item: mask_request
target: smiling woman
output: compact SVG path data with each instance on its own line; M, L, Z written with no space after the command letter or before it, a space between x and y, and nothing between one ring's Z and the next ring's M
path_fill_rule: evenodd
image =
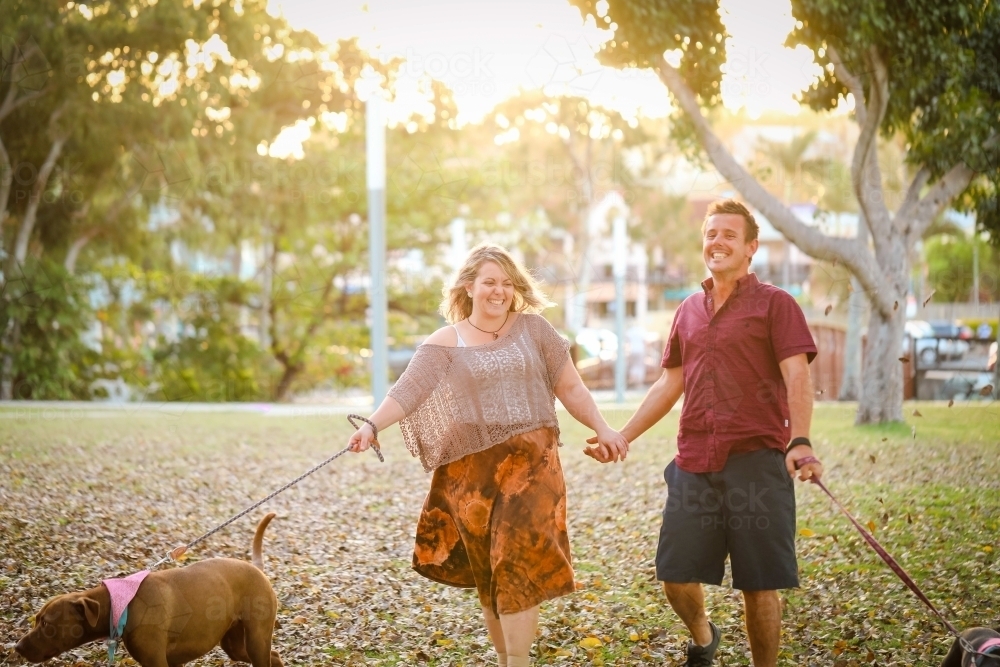
M629 444L607 424L569 359L568 343L538 312L550 304L532 277L500 245L482 244L471 251L452 284L445 288L440 311L451 324L436 331L417 350L408 367L368 422L349 439L349 448L361 452L377 439L377 432L399 421L406 447L434 475L417 526L412 565L417 572L431 580L463 588L475 588L500 666L525 667L535 635L540 603L575 591L566 516L566 493L559 453L559 427L554 404L556 396L576 420L595 431L602 459L624 460Z

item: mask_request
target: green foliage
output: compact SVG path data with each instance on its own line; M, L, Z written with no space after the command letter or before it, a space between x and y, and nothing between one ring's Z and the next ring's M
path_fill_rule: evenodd
M20 279L8 281L0 316L0 331L15 330L20 336L6 339L14 342L9 349L0 348L0 356L11 356L13 364L13 394L16 399L55 400L89 398L88 382L94 375L91 368L97 357L96 352L86 346L82 338L90 325L92 313L87 297L87 285L81 280L68 276L60 266L44 261L33 261L26 264Z
M228 278L193 276L189 289L173 312L181 313L176 336L158 336L151 360L157 370L152 398L168 401L201 401L206 402L263 400L269 397L270 381L277 372L268 354L240 331L240 310L247 301L248 285Z
M974 280L973 269L973 241L965 236L940 235L929 239L926 244L926 257L929 287L934 290L934 302L965 302L971 300ZM978 243L980 276L979 281L980 291L979 298L981 302L995 301L1000 300L1000 250L980 241Z

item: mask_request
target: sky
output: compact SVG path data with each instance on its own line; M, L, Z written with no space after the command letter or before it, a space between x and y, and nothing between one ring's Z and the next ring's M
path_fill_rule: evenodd
M567 0L374 0L359 0L269 0L269 11L283 13L293 26L310 30L326 42L357 35L363 48L384 57L397 56L406 58L401 96L416 95L417 82L425 73L443 81L453 89L459 109L459 122L476 122L492 108L521 89L545 88L547 92L582 94L596 103L619 111L626 116L662 117L670 112L670 101L665 87L651 71L620 71L598 65L594 54L611 34L585 22ZM727 43L728 67L722 84L724 104L731 110L742 109L752 117L770 109L796 113L799 108L792 95L806 86L818 69L807 49L790 50L781 45L794 22L788 0L722 0L722 17L731 36Z

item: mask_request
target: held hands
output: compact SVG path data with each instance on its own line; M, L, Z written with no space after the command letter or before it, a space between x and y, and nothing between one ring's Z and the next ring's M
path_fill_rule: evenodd
M625 461L629 448L629 442L620 433L605 426L597 435L587 439L589 445L598 445L585 448L583 453L602 463Z
M816 457L811 446L805 445L799 445L787 451L785 458L786 465L789 475L793 478L797 476L801 481L820 480L823 473L823 466ZM813 458L813 461L802 464L801 467L797 467L796 462L808 457Z

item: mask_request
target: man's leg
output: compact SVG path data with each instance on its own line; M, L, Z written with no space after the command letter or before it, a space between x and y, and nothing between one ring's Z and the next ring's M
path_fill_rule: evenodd
M539 609L537 605L529 609L513 614L501 614L500 618L507 655L507 666L512 667L528 667L531 647L534 641L537 629L539 614Z
M705 608L704 591L703 586L698 583L677 583L663 582L663 587L669 603L691 633L694 642L701 646L707 646L712 642L713 638Z
M780 644L781 624L781 604L778 592L774 590L763 590L761 591L743 591L747 632L751 648L754 667L776 667Z

